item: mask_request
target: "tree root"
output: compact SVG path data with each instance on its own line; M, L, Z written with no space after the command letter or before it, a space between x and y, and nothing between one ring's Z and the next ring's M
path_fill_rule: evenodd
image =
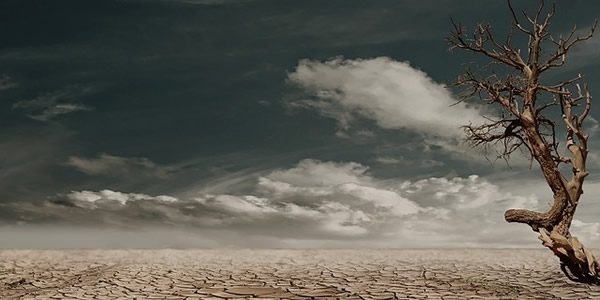
M584 247L582 243L574 236L566 237L553 230L550 234L545 228L539 228L539 238L544 246L550 249L560 259L562 271L570 280L583 283L600 285L600 267L592 252Z

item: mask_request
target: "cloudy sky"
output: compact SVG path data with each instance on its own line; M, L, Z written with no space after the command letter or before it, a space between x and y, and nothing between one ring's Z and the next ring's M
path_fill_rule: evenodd
M261 0L123 0L73 1L3 0L0 9L0 248L118 247L536 247L536 235L525 225L504 223L503 211L512 206L546 211L552 198L535 168L529 169L525 159L516 157L509 167L504 161L490 161L461 142L461 125L479 122L492 111L475 103L454 105L457 91L446 88L475 57L450 51L444 39L449 34L451 17L466 25L489 20L501 33L511 23L505 1L366 1L344 0L315 1ZM600 247L600 137L596 140L600 110L595 106L588 127L592 135L590 173L573 229L587 245ZM581 72L591 84L592 93L600 79L599 36L574 51L568 65L545 79L562 80ZM583 29L600 16L600 2L559 1L553 32L567 32L574 24Z

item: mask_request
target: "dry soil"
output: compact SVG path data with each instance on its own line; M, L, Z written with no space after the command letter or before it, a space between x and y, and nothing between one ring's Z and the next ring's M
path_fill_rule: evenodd
M557 261L548 250L469 250L67 250L63 251L17 250L0 250L0 299L243 299L252 298L275 299L600 299L600 287L574 283L567 280L559 270Z

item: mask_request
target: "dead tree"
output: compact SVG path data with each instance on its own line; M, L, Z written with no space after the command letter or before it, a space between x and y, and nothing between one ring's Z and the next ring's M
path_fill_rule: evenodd
M544 246L549 248L560 260L561 270L573 281L600 284L600 266L593 255L569 230L574 214L583 191L583 184L588 172L586 168L589 135L584 132L584 121L590 113L592 99L587 84L582 83L581 75L556 83L547 83L544 76L547 72L565 66L570 50L578 44L591 38L595 30L597 22L583 35L574 27L568 34L555 36L548 31L555 12L555 6L546 9L542 0L535 14L517 13L508 1L508 5L512 18L511 30L504 39L496 39L489 24L478 24L474 31L467 33L463 27L453 21L453 31L448 39L451 49L460 49L479 54L492 63L479 69L486 73L467 71L455 83L463 88L462 102L474 98L496 107L499 116L484 124L464 126L466 140L477 146L491 146L498 150L499 157L508 159L517 149L528 155L531 163L536 161L553 195L552 207L546 212L538 212L525 209L510 209L505 212L505 221L527 224L537 233Z

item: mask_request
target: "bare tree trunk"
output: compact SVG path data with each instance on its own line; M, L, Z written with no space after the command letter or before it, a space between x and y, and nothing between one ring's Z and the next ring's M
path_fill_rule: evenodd
M535 124L528 124L524 122L525 132L533 153L533 157L537 160L548 184L554 195L553 205L548 212L542 213L520 209L513 209L506 211L505 216L506 221L511 222L525 223L531 226L533 230L539 233L539 238L544 246L550 249L560 259L562 272L572 280L580 282L600 284L600 267L594 256L576 237L571 235L570 228L579 200L583 192L582 187L584 179L587 174L584 163L587 150L576 147L570 149L573 155L574 176L568 183L561 174L553 158L548 144L544 142L536 128ZM533 102L533 99L525 97L525 102ZM526 116L527 108L524 112Z

